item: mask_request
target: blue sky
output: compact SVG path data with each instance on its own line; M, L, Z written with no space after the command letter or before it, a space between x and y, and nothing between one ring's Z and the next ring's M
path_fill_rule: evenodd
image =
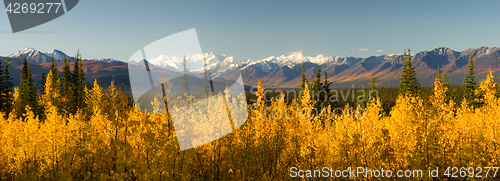
M187 29L196 28L200 42L202 51L254 59L261 59L271 56L277 56L301 50L307 57L322 54L329 56L344 56L367 57L373 55L400 53L409 46L415 52L441 47L448 47L457 51L484 46L500 46L500 10L500 1L280 1L170 1L161 0L140 1L106 0L82 0L72 11L52 21L31 29L14 34L11 31L6 12L0 13L0 55L5 56L31 46L44 53L55 48L72 55L79 49L85 58L113 58L127 61L131 55L142 47L156 40Z

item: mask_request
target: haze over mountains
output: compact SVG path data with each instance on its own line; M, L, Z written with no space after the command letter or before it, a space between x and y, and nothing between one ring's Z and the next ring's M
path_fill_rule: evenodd
M306 71L306 76L309 80L315 71L318 63L322 71L327 70L329 81L333 82L332 87L360 87L364 84L368 85L373 73L377 86L397 86L401 75L403 58L401 54L371 56L366 58L329 56L318 55L313 57L304 55L300 52L295 52L288 55L274 56L259 60L253 60L212 53L206 54L208 72L211 78L224 77L234 79L241 73L244 84L248 86L255 86L260 78L264 87L283 88L297 88L301 82L302 64L304 64ZM474 54L474 64L476 68L476 80L484 79L489 67L493 68L496 76L500 70L500 47L481 47L458 52L445 47L415 53L413 52L412 61L417 73L418 78L422 85L432 85L439 65L443 72L448 74L452 84L462 84L462 79L467 68L470 53ZM95 59L83 61L84 70L88 81L92 83L95 78L101 86L108 86L113 77L117 83L124 83L126 89L129 85L128 68L127 63L111 59ZM22 67L22 60L25 56L30 61L35 79L39 79L43 67L50 68L50 61L53 54L60 69L62 65L62 59L66 56L72 63L75 59L56 49L47 53L43 53L32 48L27 48L6 57L1 57L2 61L6 58L14 63L10 71L14 79L15 86L19 85L19 71ZM182 57L159 56L148 61L158 68L162 68L173 71L182 71ZM194 75L200 77L204 73L203 64L203 55L187 55L188 69Z

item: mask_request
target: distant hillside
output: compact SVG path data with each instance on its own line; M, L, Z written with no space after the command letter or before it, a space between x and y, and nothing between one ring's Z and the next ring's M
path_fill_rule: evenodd
M332 87L361 87L363 84L368 85L371 79L372 73L378 87L379 86L397 86L402 72L403 55L382 55L380 56L373 56L366 58L353 61L349 63L337 63L334 61L329 61L314 63L310 61L305 61L287 66L283 66L266 72L256 66L247 66L241 69L245 83L249 85L256 85L259 78L263 81L263 85L267 87L298 87L301 82L301 66L303 62L306 70L306 78L310 79L311 75L316 71L316 64L319 64L322 71L327 70L329 77L329 81L333 82ZM454 51L448 48L438 48L413 54L412 61L417 73L418 78L422 85L432 85L437 74L438 65L444 73L448 74L451 84L462 84L463 78L466 71L470 53L474 54L474 62L477 80L484 79L487 73L487 69L491 67L495 72L496 78L500 71L500 48L496 47L490 48L484 47L474 49L470 49L460 52ZM280 64L277 60L275 63Z
M108 63L97 61L82 61L84 71L86 76L86 80L92 83L96 80L100 86L105 87L109 86L114 76L115 83L119 84L123 83L125 84L123 87L126 91L130 89L129 87L130 83L128 73L127 64L123 62L114 62ZM14 86L19 86L20 80L20 72L22 68L22 64L23 60L15 58L7 58L10 64L9 71L13 79ZM51 63L35 63L31 62L31 68L34 78L37 82L37 86L41 84L37 81L41 81L42 69L43 66L47 72L50 68ZM59 62L57 65L60 72L62 72L63 63ZM74 63L72 61L70 64L70 69L73 70ZM2 61L7 57L0 57Z
M277 88L294 88L299 87L301 80L302 64L305 65L307 79L316 71L316 65L320 65L322 71L327 70L332 87L342 88L351 87L360 87L364 84L368 85L371 79L372 73L377 85L388 87L398 85L402 70L403 56L398 54L373 56L366 58L344 57L328 57L320 55L313 57L304 57L300 51L287 56L271 57L261 60L246 60L242 58L236 58L222 54L218 55L211 53L207 54L207 62L209 62L209 75L215 80L219 77L235 80L241 72L244 84L248 87L257 85L257 80L261 79L264 87ZM458 52L444 47L413 54L412 61L422 85L432 85L436 76L438 66L447 74L452 84L462 84L463 77L466 71L470 52L474 55L474 64L476 68L476 77L478 81L484 78L490 66L495 72L495 78L500 72L500 47L481 47ZM124 84L123 88L127 92L131 91L127 63L112 59L84 60L82 61L87 80L91 83L95 80L103 87L108 87L114 78L117 84ZM10 69L14 85L18 87L20 80L20 72L24 55L28 55L36 60L30 60L35 80L40 80L43 66L47 71L51 65L46 60L47 54L29 48L13 54L8 57L0 57L2 61L7 58L12 65ZM167 62L169 57L162 57L155 59L156 68L163 68L168 65L172 68L174 64ZM60 57L65 54L57 50L50 51ZM63 64L59 59L57 64L60 71ZM191 73L198 76L203 73L198 70ZM40 61L39 57L44 57L44 61ZM69 67L73 67L72 60Z

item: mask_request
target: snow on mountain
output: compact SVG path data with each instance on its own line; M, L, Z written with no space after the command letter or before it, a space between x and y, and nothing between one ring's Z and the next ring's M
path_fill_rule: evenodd
M47 55L30 47L25 49L24 49L8 56L8 58L22 58L26 57L28 59L34 59L35 57L38 58L43 56L47 56Z
M70 58L66 54L61 51L56 49L52 50L47 53L42 53L42 52L29 47L23 50L17 52L8 56L10 58L22 58L26 57L26 59L39 61L42 62L42 60L50 61L53 55L55 60L62 60L66 57Z
M44 53L48 56L51 57L53 56L55 60L64 60L62 59L67 58L71 57L69 56L63 52L59 50L55 49L52 50L47 53Z
M185 57L187 63L186 67L188 71L195 72L199 72L204 70L204 59L206 59L207 69L212 69L221 68L221 66L225 68L229 68L234 67L243 62L248 61L247 59L240 58L236 58L231 56L227 56L223 54L218 54L208 53L203 55L199 54L193 55L187 55L184 57L169 56L165 55L161 55L155 58L148 60L151 64L159 67L171 70L183 71L183 61Z
M148 61L150 63L156 66L157 66L171 70L177 70L180 68L173 62L177 62L179 61L177 57L173 57L171 58L167 56L163 55L160 56L155 58Z
M153 65L170 70L177 71L182 71L183 67L182 63L184 58L186 58L188 71L199 74L204 71L204 58L206 58L207 66L207 70L214 76L226 74L228 72L244 69L250 67L258 69L264 72L269 72L275 69L285 66L292 67L307 62L318 64L329 67L336 65L346 64L352 66L361 61L363 58L347 57L338 57L319 55L313 57L309 56L304 56L302 52L298 51L299 52L293 52L288 55L282 55L277 57L273 56L259 60L254 60L238 57L228 56L224 54L215 54L212 52L202 55L187 55L184 57L173 57L162 55L149 60L149 62ZM60 50L54 49L46 53L41 52L32 48L28 48L7 56L10 58L24 58L41 63L46 63L51 61L52 55L57 62L61 61L65 58L72 59L73 57L69 56ZM105 59L90 59L90 61L98 61L106 63L117 62L118 60L107 58ZM387 57L389 55L382 55ZM382 58L385 60L389 58Z
M251 68L266 73L268 73L276 69L286 66L292 68L305 62L309 62L318 64L322 67L332 67L338 65L344 65L353 66L365 59L362 58L352 57L341 57L325 56L321 54L313 57L309 56L304 56L302 52L298 51L299 52L293 52L288 55L282 55L277 57L273 56L259 60L254 60L230 56L222 54L215 54L211 52L204 55L186 55L187 69L191 72L200 75L204 72L204 57L206 58L207 64L207 69L209 72L210 76L215 77L228 75L235 71ZM170 57L165 55L161 55L148 61L153 65L170 70L177 71L182 71L183 67L182 63L184 57ZM366 61L372 62L372 64L377 65L398 55L390 56L392 55L381 55Z
M118 62L122 62L121 61L109 58L105 58L107 59L91 59L88 61L98 61L106 63Z
M72 57L61 51L56 49L54 49L46 53L42 53L41 51L35 50L34 48L28 47L30 48L27 48L12 54L7 57L10 58L14 58L23 59L25 56L27 60L34 61L38 63L50 63L53 55L55 62L60 62L64 60L64 58L66 58L71 61L74 61L74 57ZM106 63L117 62L121 62L118 60L109 58L106 58L102 59L87 59L85 60L92 61L98 61Z
M498 51L500 50L500 47L489 47L483 46L476 49L475 49L474 56L478 58L479 57L486 55L487 55L493 52ZM474 49L470 49L466 50L466 52L470 52L474 50Z
M265 60L250 63L239 69L245 69L251 67L255 69L257 69L264 72L270 72L275 69L282 67L283 65L279 63L273 59L263 59Z

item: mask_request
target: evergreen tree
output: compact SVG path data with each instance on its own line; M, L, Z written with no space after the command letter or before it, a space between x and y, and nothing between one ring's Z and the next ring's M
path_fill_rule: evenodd
M330 87L331 83L328 80L328 73L325 69L324 80L322 87L322 89L325 93L326 92L326 99L324 107L325 105L325 107L329 105L331 105L330 98L331 94L330 90L331 91ZM325 99L325 98L323 99L324 101Z
M72 102L72 107L70 112L74 114L78 109L82 109L84 106L84 102L85 94L84 90L86 85L81 55L80 55L78 51L76 57L75 55L75 60L73 69L73 73L71 75L71 81L73 94L71 98Z
M368 96L369 102L374 101L379 97L376 96L378 96L376 92L377 92L374 78L373 74L372 72L370 86L370 90Z
M92 90L93 85L88 81L86 81L86 83L85 87L90 90L91 88Z
M442 80L440 67L438 64L437 73L437 77L441 79Z
M449 83L449 80L446 73L443 74L440 68L440 66L438 66L437 73L437 78L438 76L441 80L441 84L442 82L443 86L446 86L447 87Z
M362 88L361 95L358 96L358 98L360 106L365 107L368 100L367 92L364 84L363 83Z
M446 73L442 74L442 72L440 68L440 66L438 66L437 73L437 77L440 78L442 85L442 87L448 87L449 83L449 80ZM445 91L445 101L448 102L450 101L448 100L451 100L454 95L453 94L450 89L447 89L446 93Z
M498 98L500 98L500 83L497 83L496 86L496 91L495 96ZM500 75L498 75L498 76L500 80Z
M72 94L73 94L71 82L71 73L69 65L69 63L66 57L63 59L64 64L62 68L63 72L62 73L62 85L61 89L62 103L62 110L68 113L70 112L72 107L73 107L72 100Z
M399 87L399 91L401 95L406 96L409 94L413 96L419 96L420 94L420 84L417 78L415 70L413 66L412 66L410 49L409 47L408 52L404 51L403 73L402 77L400 79Z
M319 93L321 86L321 82L320 78L321 72L319 65L320 64L317 64L316 69L315 79L313 79L313 84L311 88L312 98L317 101L316 105L319 105L321 100L320 97Z
M34 111L38 113L37 96L36 89L32 76L31 71L31 67L30 63L27 63L26 58L27 57L24 57L22 70L21 71L21 81L19 91L19 97L21 101L22 107L23 108L29 105ZM22 110L23 113L25 113L25 110Z
M478 101L477 103L476 98L478 98L478 95L476 95L476 91L477 87L475 77L475 70L474 72L475 67L473 63L473 57L472 51L469 57L468 70L465 75L464 78L464 84L463 82L464 88L464 97L467 102L468 106L473 107L477 107L478 105Z
M0 112L1 112L7 113L5 109L7 102L7 95L4 90L5 88L6 90L6 84L4 80L4 65L3 67L2 62L0 62Z
M448 77L448 74L444 73L442 79L443 86L444 86L448 87L450 81Z
M5 59L5 66L2 65L2 62L0 62L0 111L6 113L6 115L11 111L12 105L13 96L12 95L12 85L13 87L12 79L9 74L9 70L8 69L9 65L7 59Z
M40 78L41 78L40 83L39 92L41 95L45 94L45 87L44 85L46 81L47 76L45 71L45 67L42 66L42 74Z
M50 88L53 90L58 90L56 91L60 92L60 88L61 84L60 83L60 73L57 67L57 63L54 62L54 59L52 55L51 65L50 69L49 74L51 74L52 82L59 82L59 84L52 84L53 87Z
M308 81L306 77L305 76L305 66L303 62L302 65L302 75L301 73L302 82L300 86L299 97L295 99L298 99L300 103L300 101L301 99L304 91L305 89L306 84L308 84Z
M311 97L311 101L312 99L314 102L315 96L314 97L315 93L315 92L313 87L315 82L314 76L315 76L314 72L312 72L309 84L308 83L309 93Z

